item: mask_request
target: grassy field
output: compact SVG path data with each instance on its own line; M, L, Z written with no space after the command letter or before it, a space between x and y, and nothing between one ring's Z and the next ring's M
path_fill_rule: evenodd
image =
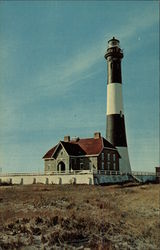
M0 187L0 249L89 249L120 249L124 250L131 249L153 250L160 249L160 214L159 185L152 184L136 186L98 186L76 185L44 185L36 184L27 186L12 186Z

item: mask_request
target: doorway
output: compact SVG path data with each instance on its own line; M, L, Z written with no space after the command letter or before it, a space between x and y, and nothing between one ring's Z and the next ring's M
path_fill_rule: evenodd
M60 161L57 166L57 172L65 172L65 163L62 161Z

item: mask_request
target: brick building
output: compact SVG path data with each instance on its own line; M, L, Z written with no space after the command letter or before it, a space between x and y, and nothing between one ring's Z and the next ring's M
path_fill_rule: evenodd
M63 141L61 141L47 152L43 157L44 161L44 169L45 173L64 172L72 171L77 170L81 171L84 170L106 170L119 171L119 160L120 156L117 149L110 143L104 138L103 138L99 132L95 132L93 138L86 138L82 139L78 138L70 139L70 136L65 136Z

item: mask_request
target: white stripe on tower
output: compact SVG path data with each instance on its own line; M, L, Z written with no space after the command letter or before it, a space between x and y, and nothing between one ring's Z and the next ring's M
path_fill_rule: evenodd
M130 173L131 172L131 168L128 153L127 143L126 136L125 123L123 105L122 87L121 66L121 60L123 57L123 53L119 46L119 41L114 38L108 41L108 48L105 57L107 61L108 69L107 93L107 121L106 136L107 140L113 144L118 149L120 156L121 154L120 165L120 171L126 173L126 172Z
M123 107L122 90L122 84L120 83L109 83L111 84L107 84L107 115L114 114L121 114L119 113L123 114Z

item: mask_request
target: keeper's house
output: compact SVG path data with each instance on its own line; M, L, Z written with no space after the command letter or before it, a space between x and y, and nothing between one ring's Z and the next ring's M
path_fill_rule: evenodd
M65 173L74 171L93 170L100 170L119 171L119 160L120 156L117 149L110 143L104 138L103 138L99 132L95 132L93 138L83 138L85 139L75 138L70 141L70 136L65 136L64 141L60 141L57 145L50 149L43 157L44 161L45 169L44 168L45 173L61 173L61 172Z

